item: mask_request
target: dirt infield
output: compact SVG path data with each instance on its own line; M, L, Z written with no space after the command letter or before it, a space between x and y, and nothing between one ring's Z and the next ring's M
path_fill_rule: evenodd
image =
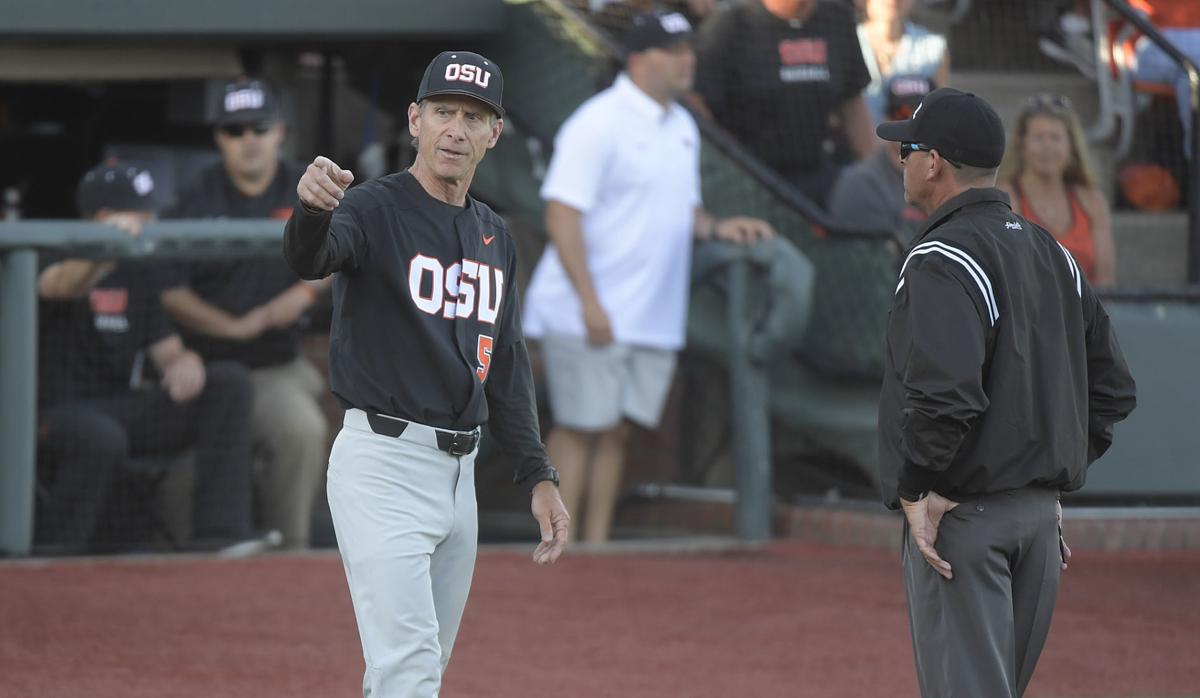
M755 552L686 555L598 554L569 556L552 569L538 569L514 551L484 551L443 695L500 698L562 696L574 698L795 696L805 698L916 696L898 559L886 553L781 542ZM333 554L228 561L181 559L0 563L0 696L17 698L330 697L359 695L361 659L339 560ZM1114 698L1200 696L1200 554L1194 553L1079 554L1064 580L1055 625L1028 696Z

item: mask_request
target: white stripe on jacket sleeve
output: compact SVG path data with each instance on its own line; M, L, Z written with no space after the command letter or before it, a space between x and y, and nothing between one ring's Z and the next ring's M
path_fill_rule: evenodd
M918 245L911 250L902 267L896 293L900 291L905 282L904 277L908 264L915 255L938 254L955 262L963 267L976 284L980 292L989 316L990 325L994 326L999 318L998 306L994 294L993 286L989 278L980 265L966 252L958 248L940 241L934 240Z

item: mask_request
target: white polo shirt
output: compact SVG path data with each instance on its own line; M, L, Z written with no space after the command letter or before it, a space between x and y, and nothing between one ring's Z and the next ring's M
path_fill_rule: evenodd
M554 152L541 192L542 199L556 201L581 211L586 261L601 304L609 316L616 342L669 349L682 348L684 340L695 207L701 203L699 171L700 134L692 116L676 103L665 109L622 73L611 87L588 99L563 125L556 138ZM525 299L523 321L525 335L537 337L550 333L586 336L580 301L552 244L548 246L534 272Z

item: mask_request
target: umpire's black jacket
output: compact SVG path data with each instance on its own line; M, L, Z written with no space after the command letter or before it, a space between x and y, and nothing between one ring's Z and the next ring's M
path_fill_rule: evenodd
M899 498L916 499L930 489L952 499L1031 486L1073 490L1083 486L1087 466L1111 446L1113 424L1125 418L1135 406L1135 386L1103 306L1066 250L1048 233L1011 211L1008 196L996 188L966 190L935 211L917 236L901 270L887 332L887 357L879 414L881 489L887 507L899 507Z

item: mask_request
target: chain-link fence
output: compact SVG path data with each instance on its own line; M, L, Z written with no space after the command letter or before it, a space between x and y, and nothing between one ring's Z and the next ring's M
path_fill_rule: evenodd
M776 431L775 456L789 459L815 451L795 414L814 398L811 375L829 382L830 395L867 392L884 367L883 334L903 246L921 224L922 215L904 203L896 155L871 136L875 121L909 115L923 91L937 83L976 92L995 105L1011 135L1003 182L1018 195L1015 203L1089 258L1094 282L1120 287L1181 285L1187 279L1189 165L1179 66L1155 53L1144 32L1105 0L1065 1L913 0L909 17L892 15L907 3L826 0L794 3L794 18L770 13L760 0L675 0L658 6L685 14L695 27L697 89L686 101L702 126L702 190L706 206L717 214L763 217L810 259L817 276L808 328L776 377L776 418L789 429ZM47 542L68 539L78 517L92 520L89 545L111 548L182 546L194 537L198 513L211 504L216 529L225 518L239 518L238 530L257 531L253 478L261 460L252 450L242 473L226 478L196 465L198 452L230 447L239 437L169 400L138 402L137 428L101 444L114 425L72 414L53 421L39 418L39 529ZM622 70L622 36L633 12L656 6L641 1L541 0L509 3L507 31L472 43L503 66L508 78L505 99L512 128L481 169L478 186L523 232L524 261L531 261L540 234L539 170L564 119ZM699 399L685 398L679 439L688 461L712 460L695 447L728 427L720 337L726 330L720 279L709 280L694 290L689 332L695 362L682 371L689 383L714 389ZM80 337L67 333L48 339L40 351L42 384L63 384L84 366L121 375L126 393L161 392L162 369L148 352L127 352L120 367L75 353ZM811 411L844 414L862 443L834 454L843 435L817 437L821 475L799 488L869 481L869 400L855 394L854 407ZM68 317L90 338L129 322L133 286L113 285L112 279L68 302L42 308L43 318ZM1196 3L1139 2L1183 53L1195 56ZM101 467L103 447L128 452L130 467L113 474ZM56 510L45 505L59 486L74 492ZM336 429L336 406L327 398L327 422ZM711 482L704 472L686 472L684 480ZM241 380L215 371L216 383Z

